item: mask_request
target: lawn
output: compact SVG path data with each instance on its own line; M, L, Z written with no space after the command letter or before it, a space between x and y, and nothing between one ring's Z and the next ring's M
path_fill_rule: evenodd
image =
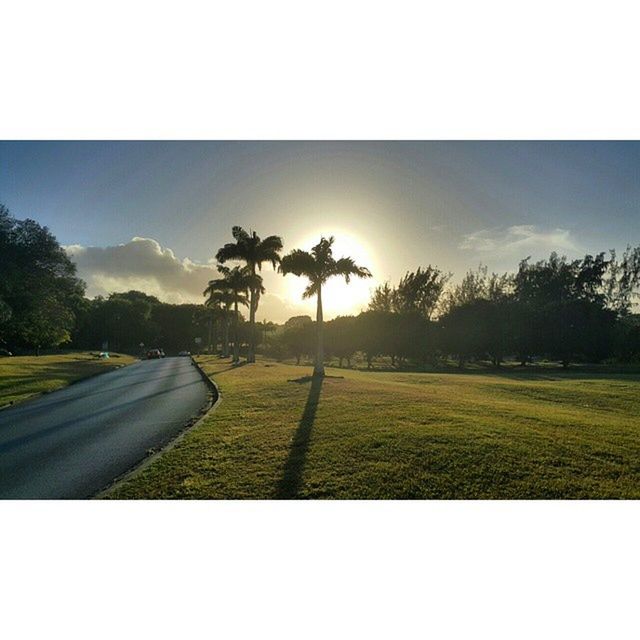
M120 498L447 498L640 498L640 376L629 374L592 374L555 371L531 371L423 373L370 372L330 369L322 383L303 378L309 368L264 361L235 368L213 356L198 359L220 388L223 402L177 446L110 495Z
M110 495L122 498L640 498L640 376L629 374L509 371L498 373L411 373L369 372L332 369L321 383L304 378L309 368L264 361L235 368L213 356L198 359L220 388L223 402L173 449Z
M112 369L135 361L131 356L115 354L108 360L101 360L87 352L73 352L53 355L6 357L0 358L0 407L24 400L34 395L55 390L82 378Z

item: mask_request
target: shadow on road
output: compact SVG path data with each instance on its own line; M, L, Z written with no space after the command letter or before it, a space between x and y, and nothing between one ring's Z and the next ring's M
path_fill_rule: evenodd
M293 381L301 384L310 380L311 384L305 407L292 443L290 451L284 469L283 475L276 490L276 499L289 499L296 498L302 482L302 476L310 441L311 434L319 401L323 381L323 377L311 377Z
M193 385L202 384L200 380L187 383L152 393L146 394L128 402L124 402L99 410L91 412L89 415L81 415L75 418L56 424L8 441L0 444L0 455L23 445L49 436L59 431L70 428L79 423L89 420L93 420L97 417L116 412L121 412L153 398L158 398L162 396Z

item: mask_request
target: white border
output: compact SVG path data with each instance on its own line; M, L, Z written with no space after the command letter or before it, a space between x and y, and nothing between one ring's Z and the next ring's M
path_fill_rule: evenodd
M635 3L615 1L461 2L292 1L250 2L38 2L25 0L1 5L0 138L9 139L317 139L638 138L638 17ZM14 640L25 638L280 638L624 638L636 635L635 596L638 571L636 503L445 503L431 502L323 503L12 503L0 503L2 559L0 590L3 635Z

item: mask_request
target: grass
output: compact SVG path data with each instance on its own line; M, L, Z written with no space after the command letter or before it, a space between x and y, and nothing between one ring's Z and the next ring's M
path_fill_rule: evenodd
M423 498L640 498L640 375L550 372L390 373L327 369L328 376L321 383L304 377L308 368L264 361L235 368L215 357L205 356L198 360L220 387L223 402L198 427L187 434L180 444L110 495L119 498L368 498L376 499Z
M6 405L19 402L35 395L56 390L82 378L112 369L135 361L131 356L115 354L108 360L101 360L87 352L74 352L52 355L8 357L0 358L0 407Z

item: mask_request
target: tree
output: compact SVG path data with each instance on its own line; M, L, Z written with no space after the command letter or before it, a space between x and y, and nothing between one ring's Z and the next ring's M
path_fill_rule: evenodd
M139 353L141 343L147 347L160 346L159 341L163 335L162 318L157 315L158 308L164 306L157 298L135 290L112 294L108 298L98 297L91 301L85 300L77 315L78 319L72 338L73 345L77 348L102 349L105 341L109 350ZM164 343L163 348L168 349L172 346Z
M332 235L329 239L321 237L320 242L312 248L310 252L298 249L294 250L281 259L280 270L283 275L291 273L297 276L306 276L310 282L303 294L303 298L309 298L315 295L317 299L317 307L316 320L317 324L316 349L314 368L314 376L324 376L324 353L323 334L324 328L322 302L322 285L330 278L336 276L342 276L348 284L352 276L363 278L371 277L371 274L367 268L356 265L353 259L349 257L344 257L337 260L333 257L332 246L335 241Z
M395 352L395 343L394 326L399 314L383 311L366 311L359 314L356 319L357 348L365 354L368 368L371 369L373 358L380 356L392 356Z
M277 330L277 326L274 322L264 319L260 325L260 329L262 333L262 342L265 347L267 344L267 334L275 332Z
M391 286L388 281L374 288L368 307L368 311L391 312L396 311L396 302L397 292L396 288Z
M466 273L461 282L452 286L446 293L442 306L444 315L454 307L463 305L478 300L498 300L503 299L511 295L513 288L513 276L509 274L488 274L488 268L484 265L480 265L476 271L470 270Z
M253 231L248 232L239 226L233 226L232 232L235 242L226 244L216 253L216 258L222 265L227 261L243 261L247 267L248 283L250 295L249 311L250 333L249 349L247 362L255 362L256 335L255 330L255 318L260 296L264 291L262 280L258 275L256 270L261 270L263 262L270 262L275 270L280 260L280 253L283 247L282 239L278 236L268 236L263 240Z
M281 339L287 353L296 358L296 364L300 364L300 360L303 355L307 355L314 352L314 324L310 316L294 316L285 323Z
M347 366L351 367L351 358L357 349L357 322L355 317L351 316L340 316L327 323L326 327L327 349L330 354L338 358L340 367L342 367L344 358L347 360Z
M74 316L71 310L61 304L53 297L41 299L37 306L32 306L16 320L14 326L16 333L24 343L32 347L35 351L36 355L40 355L40 350L47 347L58 346L70 340L70 330L74 322Z
M414 272L407 272L400 281L393 297L393 311L400 313L417 313L430 320L437 307L446 283L450 278L450 274L444 274L436 267L429 265L424 269L420 267Z
M531 354L543 355L560 360L565 368L574 359L583 357L600 359L613 346L613 325L616 315L615 311L606 307L608 297L607 276L611 262L606 260L603 252L595 256L588 255L580 260L569 261L553 252L548 259L531 264L528 258L522 261L514 278L514 297L520 309L514 316L521 324L515 330L519 342L530 350L529 354L520 353L521 361L525 362Z
M56 346L68 340L75 323L76 313L82 303L85 285L76 275L76 268L50 231L33 220L16 220L5 206L0 205L0 299L3 303L4 319L2 326L3 338L19 346L34 348L38 352L43 348Z
M604 283L607 306L615 311L621 316L629 314L634 297L638 296L637 290L640 285L640 247L632 248L628 246L622 256L618 258L616 252L612 250L610 254L609 267Z
M8 304L7 304L0 298L0 345L4 344L5 328L8 322L12 315L12 311Z
M204 294L209 296L204 306L220 311L219 312L223 324L222 341L222 357L229 357L230 332L230 327L233 315L231 308L234 302L234 296L233 292L223 289L207 289Z
M513 303L506 297L502 299L493 299L477 298L452 307L440 320L445 348L448 353L456 355L460 368L468 358L484 359L488 357L494 366L499 367L505 356L513 351L514 345L511 320Z
M213 328L209 321L213 319L210 312L207 308L207 315L203 317L201 305L191 304L175 304L161 303L153 306L150 318L151 323L158 329L158 344L168 353L177 353L181 351L189 351L193 349L196 337L209 337L208 330Z
M250 284L255 285L255 277L248 271L247 267L235 267L231 269L222 265L218 265L218 271L222 274L222 278L211 280L205 290L204 294L209 296L209 300L220 300L222 296L218 297L214 295L217 292L222 292L226 294L226 298L233 306L234 339L233 362L238 363L240 358L239 353L239 305L247 306L248 303L247 294Z
M618 323L616 329L616 355L622 362L630 362L640 360L640 315L628 314L623 317Z

